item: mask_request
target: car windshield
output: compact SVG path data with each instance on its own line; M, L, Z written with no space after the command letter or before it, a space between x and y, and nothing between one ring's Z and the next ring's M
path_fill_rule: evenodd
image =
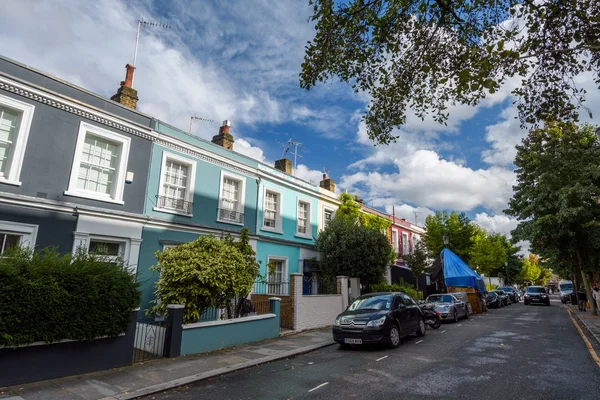
M563 283L565 284L560 284L560 290L562 291L573 290L573 284L571 283Z
M350 306L348 310L350 311L359 310L389 310L391 307L392 299L392 295L377 295L371 296L361 297L357 298Z
M452 302L452 296L448 295L438 295L434 296L429 296L427 299L428 302L450 303Z
M541 287L528 287L527 289L527 293L546 293L545 288Z
M512 293L513 291L513 289L511 288L503 288L500 290L504 290L502 291Z
M496 293L500 295L503 295L505 292L502 290L497 290Z
M487 297L493 298L497 296L498 295L494 292L489 292L491 293L488 293Z

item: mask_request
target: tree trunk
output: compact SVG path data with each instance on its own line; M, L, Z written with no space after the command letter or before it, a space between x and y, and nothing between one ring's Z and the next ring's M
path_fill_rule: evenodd
M584 285L587 297L590 304L593 302L592 293L589 280L588 279L587 273L585 272L583 268L581 256L578 248L576 251L579 267L581 278ZM590 307L593 311L594 315L597 315L595 306Z

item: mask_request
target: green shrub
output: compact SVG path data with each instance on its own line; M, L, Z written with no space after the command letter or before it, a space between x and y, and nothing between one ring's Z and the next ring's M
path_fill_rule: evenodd
M134 276L125 269L122 262L107 262L103 257L80 252L74 256L70 254L61 255L54 247L35 252L27 249L14 248L6 252L0 260L0 346L12 346L23 345L35 342L54 342L67 339L74 340L89 340L103 336L117 336L127 330L131 311L139 306L140 296Z
M381 284L372 284L367 286L367 290L363 294L367 293L384 292L402 292L409 296L415 300L421 299L422 297L421 292L417 292L412 286L404 284L387 284L383 283Z
M245 298L250 292L258 273L258 265L255 260L251 246L247 246L248 236L244 233L237 242L231 238L220 239L212 235L208 236L201 236L195 240L164 251L156 251L156 257L159 263L151 268L152 272L160 272L155 291L156 299L146 314L151 315L166 315L168 304L180 304L185 306L183 318L185 324L192 323L199 320L203 312L212 307L227 307L238 294Z

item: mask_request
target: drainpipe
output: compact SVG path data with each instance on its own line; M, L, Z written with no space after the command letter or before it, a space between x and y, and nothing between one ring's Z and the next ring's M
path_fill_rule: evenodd
M258 235L259 227L259 203L261 187L260 188L261 181L261 177L259 176L256 181L257 181L257 190L256 209L255 207L256 215L256 220L255 235Z

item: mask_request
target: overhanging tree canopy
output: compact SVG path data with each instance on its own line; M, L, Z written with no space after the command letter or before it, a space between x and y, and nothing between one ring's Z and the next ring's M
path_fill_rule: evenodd
M585 90L576 86L573 77L585 71L593 72L596 85L600 84L597 74L600 68L600 2L596 0L477 0L352 0L348 1L310 0L313 10L312 21L316 22L316 36L308 43L300 77L300 86L307 89L333 77L352 84L355 91L368 93L373 101L365 116L369 135L375 142L388 143L394 139L391 128L405 124L408 109L421 118L430 113L437 122L444 123L448 117L448 106L454 103L476 106L486 95L495 93L509 78L516 77L522 82L512 93L519 97L519 116L523 124L547 120L577 120L578 110L585 98Z

